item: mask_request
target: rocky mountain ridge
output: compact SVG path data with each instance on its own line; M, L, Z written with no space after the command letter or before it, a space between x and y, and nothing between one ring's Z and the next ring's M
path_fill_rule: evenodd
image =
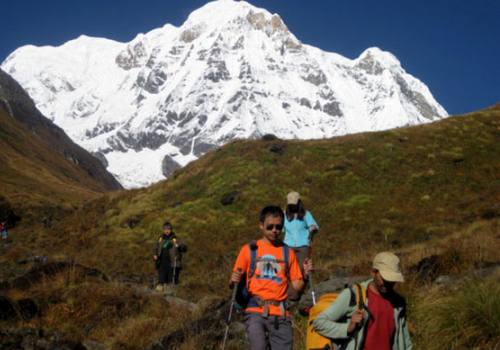
M356 59L351 59L304 44L293 35L279 16L243 1L219 0L207 4L191 14L181 27L167 25L138 36L128 43L83 36L57 47L42 47L26 46L14 51L1 65L28 91L41 111L66 131L73 140L96 155L125 187L145 186L161 179L208 151L233 139L258 138L268 133L286 139L317 139L358 132L379 130L430 122L447 116L446 112L422 82L405 72L396 56L376 48L368 48Z

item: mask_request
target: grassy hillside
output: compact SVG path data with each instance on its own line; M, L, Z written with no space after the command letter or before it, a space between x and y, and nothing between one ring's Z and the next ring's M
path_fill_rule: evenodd
M258 211L267 204L285 204L285 194L293 189L301 193L306 206L314 215L322 228L313 247L317 269L316 278L320 280L339 270L355 273L365 272L374 253L382 249L391 249L402 255L405 268L432 254L439 254L443 260L440 273L461 277L480 266L498 262L500 201L500 108L492 108L465 116L453 117L436 123L382 132L358 134L326 140L308 141L236 141L210 153L176 173L169 179L146 189L108 194L79 206L74 212L46 227L40 224L22 226L13 233L15 243L6 251L0 262L5 269L15 270L12 261L27 254L46 254L55 259L71 260L100 269L110 276L147 284L154 275L150 252L164 220L172 221L176 231L189 245L179 296L195 301L211 296L227 296L228 273L240 246L258 236ZM446 291L438 288L431 290L411 280L402 291L409 297L416 321L414 335L422 348L433 348L427 341L426 329L438 330L448 320L444 317L433 326L426 316L432 301L448 298L446 305L454 305L455 299L449 299ZM88 295L95 287L91 284L77 288L88 304L74 305L75 295L62 297L58 308L47 312L54 328L64 328L64 319L93 305ZM144 311L123 320L131 324L161 319L161 315ZM466 346L478 344L473 325ZM230 193L235 199L231 204L223 205L220 201ZM107 292L101 291L95 298L107 303ZM89 332L95 339L108 339L112 336ZM489 340L479 334L479 342L498 341L494 333ZM442 337L437 330L433 334L434 339ZM471 300L470 295L453 295ZM458 332L452 323L449 332ZM496 284L496 278L486 283ZM304 340L298 335L298 345ZM111 322L120 321L117 315Z
M35 208L37 214L52 208L67 208L92 198L96 198L98 193L104 191L104 186L90 177L79 167L51 149L34 134L0 107L0 193L14 208L17 214L23 216Z
M368 245L371 249L388 248L397 249L409 243L424 242L447 235L477 219L499 216L500 182L500 145L499 141L500 111L491 109L466 116L455 117L429 125L315 141L237 141L207 155L178 172L170 179L146 189L113 194L86 204L42 238L50 240L64 236L64 251L68 251L68 244L75 248L70 254L90 264L111 272L144 274L150 269L149 252L162 222L167 219L172 221L177 232L188 241L191 248L188 264L193 269L200 264L214 275L206 285L209 289L226 279L219 273L227 270L238 247L258 235L257 216L260 208L271 203L284 204L287 191L296 190L302 194L305 204L314 214L321 227L315 254L323 269L348 264L351 256L363 253ZM234 203L224 206L220 199L232 192L237 193ZM104 257L96 252L107 252Z
M122 187L112 175L107 172L105 168L98 159L72 141L64 131L43 115L36 107L34 102L25 90L9 75L0 69L0 109L2 109L15 120L30 132L25 134L30 139L35 138L40 143L44 144L45 148L61 155L69 161L78 166L85 174L85 176L91 178L93 183L93 187L97 186L108 191L122 189Z

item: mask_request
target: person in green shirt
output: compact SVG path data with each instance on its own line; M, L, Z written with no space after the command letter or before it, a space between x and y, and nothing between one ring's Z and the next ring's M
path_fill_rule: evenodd
M165 222L163 226L163 232L160 236L156 244L153 257L158 271L158 283L156 287L157 291L169 292L172 287L178 284L181 270L182 268L182 254L187 251L187 247L176 235L170 222Z

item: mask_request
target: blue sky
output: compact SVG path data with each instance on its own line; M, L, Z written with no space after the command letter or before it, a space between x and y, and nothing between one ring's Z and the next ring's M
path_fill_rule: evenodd
M357 57L365 48L377 46L396 55L406 70L427 84L437 100L452 114L461 114L489 106L500 101L500 0L494 0L313 0L250 0L256 6L266 8L271 12L280 14L289 28L302 42L352 58ZM70 1L66 0L26 1L3 1L0 35L0 62L18 47L26 44L43 45L59 45L82 34L109 38L121 41L130 41L137 33L145 32L168 23L180 25L192 11L207 2L199 0L123 0L117 1L103 0Z

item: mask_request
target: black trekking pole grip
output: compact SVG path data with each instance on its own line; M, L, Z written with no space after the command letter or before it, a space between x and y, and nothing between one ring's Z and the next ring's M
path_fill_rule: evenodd
M233 284L232 294L231 298L230 309L229 311L227 320L226 321L228 325L231 321L233 308L234 308L234 303L236 298L237 290L237 284Z
M237 292L238 288L238 283L234 283L233 281L232 286L232 293L230 305L230 308L227 320L227 324L229 324L231 322L232 314L234 306L236 299ZM243 271L239 268L236 270L239 272Z
M232 316L234 305L236 301L236 297L239 283L232 282L232 293L229 310L228 316L226 320L226 326L222 344L221 346L221 350L224 350L229 332L229 328ZM237 270L238 272L242 272L242 271L239 267Z

